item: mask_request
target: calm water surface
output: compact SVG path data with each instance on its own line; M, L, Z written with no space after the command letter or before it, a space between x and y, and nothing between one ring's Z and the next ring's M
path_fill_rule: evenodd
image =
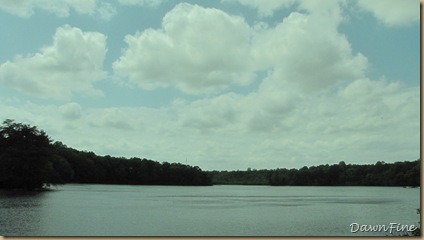
M420 207L420 188L415 189L396 187L282 187L260 186L221 186L199 187L148 186L90 185L68 184L56 187L54 191L27 193L14 193L0 192L0 235L7 236L353 236L374 235L387 236L386 232L375 232L351 233L350 223L365 224L369 225L397 223L418 225L419 217L415 210Z

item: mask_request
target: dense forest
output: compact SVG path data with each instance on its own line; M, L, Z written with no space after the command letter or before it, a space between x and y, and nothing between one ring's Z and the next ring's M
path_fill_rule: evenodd
M390 163L381 162L379 161L375 164L362 165L346 164L342 160L340 163L332 165L323 165L308 167L303 167L299 169L290 169L260 170L234 171L214 171L208 172L212 179L212 184L234 184L257 185L290 186L420 186L420 159L414 161L410 161Z
M37 189L53 184L76 183L119 184L138 185L200 185L225 184L253 185L294 186L420 186L420 159L410 162L385 163L380 161L373 165L346 165L343 161L338 164L306 167L299 169L249 170L243 171L202 171L199 167L186 165L179 163L158 162L146 159L103 156L99 156L92 152L81 151L68 147L59 141L53 142L45 132L27 124L16 123L12 120L5 120L0 128L0 189Z
M79 151L66 146L60 142L53 142L45 132L27 124L17 123L11 120L5 120L0 128L0 189L35 189L44 187L51 184L78 183L119 184L144 185L211 185L211 181L207 173L196 166L194 167L178 163L158 162L148 159L99 156L91 152Z

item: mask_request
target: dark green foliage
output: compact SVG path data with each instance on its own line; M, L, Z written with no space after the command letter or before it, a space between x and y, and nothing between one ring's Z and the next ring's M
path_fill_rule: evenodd
M108 156L98 156L92 152L79 151L68 147L60 142L51 143L50 139L44 131L39 130L35 127L20 123L16 123L11 120L6 120L0 128L0 189L32 189L41 188L48 184L79 183L118 184L157 185L211 185L211 180L208 174L199 168L177 163L160 163L151 160L136 158L127 159Z
M6 120L0 128L0 188L12 189L19 188L30 189L41 188L47 183L53 170L52 160L54 156L52 147L49 138L44 131L40 131L36 127L32 127L26 124L16 123L11 120Z
M323 165L308 167L305 166L300 169L283 169L251 171L213 171L209 172L213 184L239 184L262 185L287 186L420 186L420 158L417 161L408 162L410 161L390 163L378 162L374 165L358 165L346 164L342 162L332 165Z
M373 165L354 165L341 162L339 164L304 167L300 169L251 170L250 168L246 171L218 171L204 172L198 166L194 167L178 163L160 163L147 159L133 158L129 159L106 156L98 156L92 152L79 151L68 147L60 142L51 143L51 141L45 132L35 127L20 123L16 123L11 120L5 120L0 128L0 188L12 189L17 188L33 189L42 187L49 184L66 183L94 183L117 184L158 185L201 185L224 184L263 185L288 186L420 186L420 159L412 162L397 162L388 164L380 161Z
M211 181L207 173L202 171L199 167L185 165L178 163L160 163L152 160L136 158L127 159L122 157L98 156L91 152L86 152L80 151L64 146L63 144L55 143L56 150L63 159L66 159L74 173L72 178L67 182L78 183L120 184L135 185L211 185Z
M269 185L269 174L270 174L269 170L250 170L246 171L212 171L208 173L212 178L212 184L223 184L246 185Z

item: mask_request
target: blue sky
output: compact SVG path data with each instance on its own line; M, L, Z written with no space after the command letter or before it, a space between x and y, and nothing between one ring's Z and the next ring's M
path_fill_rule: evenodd
M61 141L69 146L103 155L144 157L161 162L186 162L208 170L234 169L295 168L343 161L356 164L383 161L389 162L418 159L420 149L419 128L420 95L419 22L419 0L322 1L290 0L232 0L210 1L122 0L112 1L86 0L24 0L20 1L2 0L0 4L0 39L2 43L0 61L0 116L35 125L46 131L53 140Z

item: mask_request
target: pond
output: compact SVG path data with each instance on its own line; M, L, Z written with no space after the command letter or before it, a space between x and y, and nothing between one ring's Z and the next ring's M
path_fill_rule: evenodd
M391 234L387 231L366 231L362 225L383 225L387 227L391 224L408 225L418 225L419 217L415 210L420 207L420 188L384 187L283 187L261 186L229 186L223 185L203 187L156 186L100 185L86 184L67 184L53 187L53 191L35 192L0 192L0 235L5 236L386 236Z

